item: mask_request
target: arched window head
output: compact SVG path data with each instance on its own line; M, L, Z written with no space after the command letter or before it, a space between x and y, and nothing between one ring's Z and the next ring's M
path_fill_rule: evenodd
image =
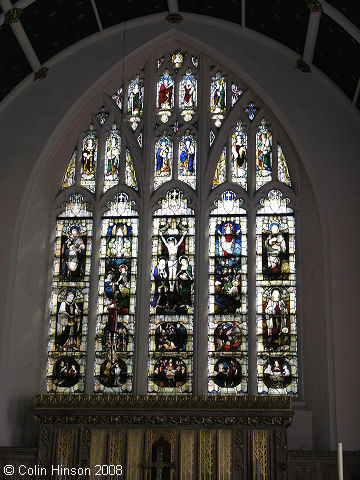
M118 87L108 91L89 114L68 158L57 199L64 202L55 220L55 251L49 316L50 329L46 392L80 393L85 392L124 394L227 394L298 395L299 375L297 352L295 241L296 191L295 168L291 145L281 127L253 91L226 68L192 47L175 45L154 51L135 70L118 74Z

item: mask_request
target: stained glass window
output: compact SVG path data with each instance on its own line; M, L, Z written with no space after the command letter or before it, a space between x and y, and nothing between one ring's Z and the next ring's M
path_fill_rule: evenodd
M194 265L195 243L195 220L193 211L189 207L182 191L174 189L167 192L166 197L160 201L160 206L153 215L152 259L151 268L152 273L150 311L150 349L149 372L149 393L190 393L192 389L192 341L194 302Z
M245 109L245 114L246 112L248 116L251 121L254 119L257 112L257 108L255 106L254 102L250 102L248 106Z
M137 138L138 143L140 147L141 149L143 145L143 135L141 132Z
M242 122L238 121L234 132L231 137L231 179L234 183L238 183L242 188L247 189L247 134L244 126Z
M98 139L95 133L94 127L91 123L82 142L81 170L81 184L88 189L93 192L95 191L95 181L96 171L97 157Z
M123 90L121 86L112 96L112 100L114 100L119 109L122 110L123 94Z
M171 140L169 136L164 133L156 143L155 146L155 162L154 185L155 190L162 184L170 180L172 175L173 149L173 145Z
M260 202L262 206L258 211L256 219L256 298L257 362L258 394L296 394L298 381L297 348L295 255L295 222L293 210L288 206L290 199L284 198L280 190L272 190Z
M278 178L280 182L284 183L289 186L291 186L291 180L286 160L282 149L280 145L278 143Z
M157 92L156 105L160 119L165 124L169 119L172 113L172 109L174 105L174 81L170 75L168 70L165 70L162 76L157 85Z
M137 183L135 170L132 159L130 153L128 149L126 149L126 153L125 174L125 184L134 189L134 190L138 190L138 185Z
M183 181L190 185L194 190L196 186L196 141L190 132L186 132L185 136L183 136L179 144L179 153L178 172L178 176L179 180Z
M224 147L220 155L219 161L218 161L213 181L213 185L212 188L214 188L218 186L226 181L226 147Z
M256 134L256 189L260 188L263 185L272 180L272 136L271 132L268 127L267 122L263 118Z
M131 81L128 88L128 115L131 128L135 131L140 123L143 112L144 91L144 87L143 80L138 76L140 75L135 75Z
M218 128L221 126L222 122L225 117L226 109L226 81L224 76L220 72L216 72L218 73L212 78L210 89L210 111L216 127Z
M105 123L109 115L109 112L106 111L104 106L102 106L98 112L96 116L101 126Z
M234 106L238 100L241 94L243 93L241 89L234 83L232 83L231 88L231 106Z
M104 93L100 110L88 112L94 123L83 133L60 181L63 209L56 219L55 252L50 307L50 331L45 391L52 393L84 393L85 389L100 393L139 393L139 384L133 382L135 366L140 379L146 365L143 354L137 356L135 345L136 327L149 335L137 334L140 345L145 340L149 345L147 385L140 386L151 394L227 394L298 395L295 252L295 215L288 196L295 202L294 178L289 175L290 150L283 149L275 135L277 154L273 157L273 133L279 130L270 118L255 117L262 109L261 101L245 103L241 82L211 60L192 51L177 49L152 56L149 62L115 92ZM140 235L140 206L145 218L152 218L150 248L148 234ZM207 328L208 363L206 387L195 380L204 374L204 335ZM144 111L145 86L152 97L152 110ZM208 268L208 281L197 286L196 276ZM138 261L149 280L137 282ZM98 226L95 242L99 251L92 253L93 224ZM232 124L220 129L230 108ZM202 225L205 218L206 232L195 232L196 221ZM81 185L92 192L69 194ZM199 101L210 93L208 108ZM200 321L207 308L207 327ZM248 262L248 249L257 261ZM92 213L83 196L90 199ZM95 192L96 183L104 191ZM196 245L201 254L195 258ZM271 181L267 189L257 191ZM149 85L144 84L144 71ZM257 196L262 197L258 209Z
M101 230L100 265L100 272L98 303L98 315L96 333L95 392L127 393L132 392L133 365L135 322L135 303L137 268L138 234L138 213L133 209L134 205L125 193L118 193L113 202L108 203L108 209L103 218Z
M76 161L77 154L77 150L75 149L67 167L63 177L62 185L62 189L68 188L69 187L75 184Z
M92 245L92 216L82 195L74 194L63 206L63 211L59 214L56 222L55 241L55 252L53 272L52 291L50 305L50 322L46 387L48 393L80 393L84 391L86 343L88 320L88 311L91 257Z
M215 207L212 211L209 222L209 324L208 328L209 344L209 393L247 393L247 387L247 283L247 225L246 212L241 206L243 202L232 191L226 191L215 203Z
M197 99L197 81L192 73L190 69L188 69L180 82L179 91L179 106L181 110L181 114L185 122L189 122L192 118L192 116L196 113Z
M170 54L170 58L172 66L176 73L181 67L182 67L184 59L184 55L181 51L177 49L174 53Z
M105 158L104 181L104 192L115 185L119 182L120 172L120 162L121 140L117 129L115 124L114 124L110 133L106 140L105 151Z

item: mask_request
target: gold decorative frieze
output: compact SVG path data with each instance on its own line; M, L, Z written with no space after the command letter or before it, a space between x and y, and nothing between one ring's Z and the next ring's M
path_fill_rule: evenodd
M302 59L298 59L297 62L297 68L300 72L309 74L311 73L311 69L309 65Z
M143 430L134 429L128 431L127 444L127 453L126 476L126 480L139 480L143 478L142 460L143 454L143 438L144 434Z
M102 414L104 415L34 415L35 422L46 424L88 424L93 425L97 424L110 425L160 425L164 426L169 425L200 425L204 426L217 425L239 425L251 427L256 426L277 426L288 427L291 423L291 416L278 416L274 417L270 415L266 416L246 417L248 416L205 416L163 416L141 415L129 415L127 416Z
M38 80L42 80L46 78L48 74L49 68L47 67L42 67L42 68L38 70L38 71L34 73L34 81Z
M232 464L232 431L230 430L218 429L218 460L217 464L218 468L218 474L217 476L218 480L231 480Z
M139 409L143 408L147 410L153 408L158 409L202 409L251 410L264 411L275 410L279 411L284 410L291 411L291 398L287 396L240 396L232 395L210 396L191 396L163 395L159 396L135 395L118 395L106 394L102 395L56 394L44 394L35 396L34 403L34 409L73 408L88 409L96 408L117 409Z
M72 467L73 461L72 455L73 451L75 430L72 428L59 428L57 435L58 442L57 449L57 464L65 468L69 468Z
M265 430L252 430L252 442L253 476L253 480L270 480L268 471L269 457L268 432Z
M107 429L97 429L95 428L91 430L91 441L90 462L91 480L96 480L96 472L95 465L106 465L106 453L107 433Z
M5 13L5 18L4 23L7 24L11 24L19 22L21 16L23 11L23 9L19 8L12 8Z
M307 5L310 12L322 12L323 10L322 6L319 0L306 0Z
M195 464L195 449L196 431L194 430L183 429L180 433L180 480L191 480L196 477Z
M200 480L205 480L213 478L214 462L215 434L213 430L200 430L199 450L200 456L200 463L199 467L200 471L200 475L199 476Z
M168 14L166 18L167 21L172 24L179 24L183 19L182 15L181 15L178 13L171 13L173 14Z

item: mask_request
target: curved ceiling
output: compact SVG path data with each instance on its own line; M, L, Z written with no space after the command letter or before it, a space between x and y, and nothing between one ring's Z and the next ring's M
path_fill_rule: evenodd
M305 69L313 64L321 70L337 84L355 105L360 109L360 8L357 0L254 0L160 0L19 0L13 3L9 0L0 0L0 45L7 47L1 49L0 76L0 100L6 96L19 82L32 72L40 77L47 62L51 57L86 37L102 31L112 26L135 18L164 12L164 20L170 14L192 13L210 16L232 22L244 28L252 29L277 41L297 52L304 61L300 66Z

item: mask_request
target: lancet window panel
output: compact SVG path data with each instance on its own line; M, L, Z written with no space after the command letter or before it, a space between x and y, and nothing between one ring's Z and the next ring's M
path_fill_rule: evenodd
M167 192L166 196L161 202L161 207L154 212L153 220L152 261L151 268L152 276L150 310L150 349L148 393L190 393L192 389L192 340L194 305L194 268L195 246L195 223L194 212L188 206L182 191L174 189Z
M258 211L256 219L256 316L258 393L265 394L296 394L298 390L297 339L296 310L295 239L295 220L293 211L288 205L290 199L284 198L280 190L271 190L266 198L261 199L262 208Z
M88 210L87 205L82 196L75 193L63 206L64 210L59 214L56 222L55 239L55 251L53 271L52 291L50 303L50 321L48 351L48 361L46 383L46 390L50 393L80 393L84 391L85 358L87 343L88 311L93 228L92 215Z
M209 347L209 384L208 388L210 393L231 393L247 393L248 350L248 330L247 271L247 215L245 210L241 208L242 200L237 198L234 192L227 191L222 194L221 199L215 201L216 208L211 211L209 222L209 323L208 327Z
M95 392L114 393L130 393L132 389L134 346L137 267L139 221L137 212L133 209L134 205L125 193L118 193L113 202L108 203L109 209L104 215L102 220L101 235L98 307L95 347Z

